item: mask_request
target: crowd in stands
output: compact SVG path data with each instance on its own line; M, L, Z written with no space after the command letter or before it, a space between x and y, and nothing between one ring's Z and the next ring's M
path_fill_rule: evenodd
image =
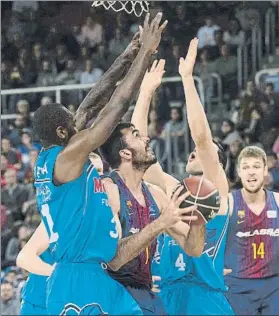
M261 23L265 10L272 4L261 2L261 7L255 2L251 4L236 2L159 2L151 4L152 14L162 9L169 23L157 56L166 59L166 76L178 76L178 58L186 53L188 44L191 38L197 35L199 39L199 55L194 72L202 79L207 99L213 95L213 89L211 73L218 73L222 79L224 96L231 100L223 122L211 120L213 136L223 144L228 156L227 174L232 189L240 186L236 167L238 154L245 145L255 144L265 149L267 153L269 174L265 181L266 188L279 190L279 96L273 84L268 84L260 92L252 79L248 81L243 91L239 92L237 85L237 47L244 44L246 37L255 23ZM2 89L78 84L92 84L98 81L114 60L125 48L133 35L138 29L138 20L134 16L123 13L115 14L110 11L97 15L88 2L69 3L63 2L15 1L2 3L2 44L1 81ZM2 121L1 134L2 138L1 149L1 242L2 246L1 259L1 290L2 312L7 315L18 315L20 300L20 292L27 276L27 272L15 267L16 256L35 230L40 221L36 203L32 170L41 147L32 131L32 111L55 100L55 92L11 95L2 100L2 114L16 114L16 118L12 120ZM149 115L148 131L154 147L159 147L161 152L170 151L178 162L186 163L185 134L187 127L183 118L184 94L181 84L162 85L153 98ZM62 92L62 102L74 113L84 95L74 91ZM179 149L178 154L171 148L165 146L167 140L175 140ZM124 117L128 120L131 116L132 110ZM165 168L164 153L160 159Z

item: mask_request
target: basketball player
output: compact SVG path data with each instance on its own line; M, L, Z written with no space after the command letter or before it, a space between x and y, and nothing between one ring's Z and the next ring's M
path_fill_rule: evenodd
M199 256L203 248L203 239L195 241L195 247L188 243L188 237L189 225L180 220L196 220L198 216L187 216L197 208L193 206L183 209L179 209L182 214L178 217L169 206L167 195L159 188L142 181L142 177L149 166L157 162L156 156L149 146L149 139L145 137L140 137L139 133L131 123L120 123L113 132L109 138L100 148L100 152L109 165L114 169L110 174L103 179L106 190L109 194L109 201L114 212L120 219L123 242L120 241L118 252L122 250L123 254L118 256L119 260L114 260L108 264L111 268L110 274L127 289L139 304L145 315L164 315L164 309L161 300L151 292L152 282L150 267L156 248L156 237L166 230L183 247L184 251L192 255ZM190 194L186 193L177 198L182 187L173 196L174 202L178 201L178 206ZM133 259L124 265L122 261L128 253ZM201 247L197 250L199 243Z
M226 283L230 289L226 295L236 315L279 315L279 193L272 192L264 189L264 177L268 175L267 164L267 158L265 153L261 148L250 146L243 149L238 158L238 173L242 183L243 188L232 192L230 199L232 214L229 227L226 247L225 266L233 271L226 276Z
M232 315L233 312L224 295L225 287L223 274L225 241L229 218L228 207L228 184L224 170L226 163L226 156L224 151L218 143L212 140L212 135L203 108L196 90L192 73L196 58L198 41L195 39L191 41L186 59L180 58L179 72L181 76L185 92L187 112L187 116L192 137L196 147L189 157L186 170L190 175L201 175L213 182L221 195L220 208L217 216L206 225L206 239L203 254L198 258L189 257L169 235L165 234L158 239L159 245L154 262L160 263L159 271L161 279L161 295L167 308L168 313L174 315ZM147 136L147 117L151 96L160 83L164 70L164 61L160 61L157 66L153 64L151 71L147 73L142 84L140 94L132 120L135 125L143 134ZM159 164L150 167L145 174L144 178L148 181L161 187L170 198L178 180L163 172ZM190 231L196 229L196 225L191 225ZM154 273L159 270L155 263Z
M166 22L159 26L162 16L160 12L149 25L149 15L146 16L141 48L130 69L125 77L116 89L108 103L100 113L91 127L78 133L72 115L63 105L53 104L39 108L34 115L34 129L44 147L38 157L34 171L38 205L43 217L43 225L40 225L39 233L45 244L42 248L42 252L49 247L56 264L54 271L50 269L46 272L51 274L48 282L47 305L48 313L53 315L66 314L73 311L80 314L141 314L139 307L123 287L108 276L101 266L101 262L110 262L117 250L118 236L113 215L107 201L107 196L103 190L99 189L99 175L92 165L88 165L88 155L103 143L108 137L128 108L132 94L137 88L142 80L152 54L158 47L161 37L161 33L166 26ZM120 300L122 304L114 304Z
M84 129L87 122L92 119L109 100L115 88L117 82L122 79L127 72L137 54L140 47L138 39L138 34L136 34L126 49L115 61L102 77L91 90L83 101L78 109L74 118L76 128L80 130ZM46 304L46 276L30 273L27 281L22 293L21 315L47 315ZM29 252L29 248L27 245L17 258L17 265L23 267L28 266L29 263L32 257ZM43 269L46 268L46 271L51 271L53 262L48 249L40 257L41 261L38 262L43 265ZM97 162L95 155L94 157L94 162ZM36 262L36 256L32 263ZM96 166L97 172L99 165Z
M47 280L47 276L44 276L30 273L22 291L21 296L22 300L21 304L20 315L47 315L46 302ZM49 250L46 250L40 257L44 262L50 265L54 263ZM28 256L24 260L31 260ZM17 260L21 260L19 257ZM18 262L17 265L21 265Z

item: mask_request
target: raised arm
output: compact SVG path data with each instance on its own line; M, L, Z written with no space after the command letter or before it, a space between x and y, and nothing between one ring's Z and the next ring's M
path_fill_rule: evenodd
M140 88L140 92L137 101L134 112L133 113L131 122L136 126L142 136L148 136L148 116L151 100L154 93L161 83L164 72L165 61L166 60L162 59L158 62L156 59L153 63L150 71L147 71L144 77Z
M69 143L63 151L58 156L56 161L54 174L55 180L59 183L66 183L79 177L88 158L89 153L93 151L105 142L118 123L130 106L130 101L134 91L138 89L148 66L151 54L157 49L161 38L161 34L167 24L167 20L160 26L162 14L158 13L149 26L149 14L147 14L144 24L144 30L142 38L142 45L136 58L127 74L120 84L118 85L109 102L101 111L91 127L78 133L71 138Z
M116 87L117 82L123 78L126 74L128 70L135 58L138 52L140 47L139 38L139 33L136 33L132 40L129 44L124 52L119 56L96 84L94 85L80 105L74 117L75 125L79 131L83 130L88 122L99 113L99 112L107 103Z
M196 146L196 147L205 177L213 183L214 183L220 194L223 198L228 195L228 184L225 173L219 161L218 154L213 142L210 128L205 113L195 86L193 75L193 70L197 53L198 41L197 37L191 41L186 58L180 58L179 71L182 79L186 101L187 117L192 138Z
M41 223L27 243L19 253L16 262L17 266L22 268L30 272L35 274L40 275L50 276L53 270L53 266L44 262L39 256L45 251L46 251L49 246L49 239L44 225L41 221Z

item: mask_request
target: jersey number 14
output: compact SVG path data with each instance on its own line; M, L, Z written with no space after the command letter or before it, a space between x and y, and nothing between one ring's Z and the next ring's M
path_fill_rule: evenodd
M265 252L264 247L264 242L261 242L257 248L257 243L252 243L253 251L253 258L256 259L258 258L256 257L261 257L259 258L264 259Z

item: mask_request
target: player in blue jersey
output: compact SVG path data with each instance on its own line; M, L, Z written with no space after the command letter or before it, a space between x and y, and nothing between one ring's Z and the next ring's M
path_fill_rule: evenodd
M169 203L166 195L160 188L142 181L145 170L151 165L157 162L156 156L149 146L149 139L141 136L131 123L120 123L105 143L101 146L100 151L103 157L114 170L107 176L103 180L113 211L119 219L122 238L119 244L119 250L124 253L118 256L120 260L113 260L110 264L110 275L119 282L124 285L139 304L145 315L165 315L162 301L151 291L152 285L151 264L156 248L156 237L165 230L183 247L188 254L199 256L203 249L190 248L188 244L188 237L189 225L182 221L196 220L198 216L188 216L196 208L192 206L185 209L178 208L180 204L190 193L186 193L178 197L182 187L175 193ZM124 266L123 262L127 255L131 256L129 262ZM199 236L195 236L198 244Z
M264 177L267 176L267 158L265 153L261 148L250 146L243 149L238 158L238 171L243 187L241 190L233 191L230 200L232 213L229 228L226 247L225 266L233 271L226 276L226 283L229 287L227 297L236 314L239 315L279 315L279 193L272 192L264 189Z
M57 263L54 270L49 266L43 274L50 275L47 290L47 305L48 313L54 315L65 315L70 313L85 314L142 314L141 310L123 286L111 278L104 269L102 263L111 261L117 255L118 237L114 218L108 203L106 194L100 185L100 178L94 166L88 163L88 155L106 140L128 108L134 91L139 85L142 80L152 54L157 48L161 38L161 34L167 23L160 24L163 15L159 12L149 25L149 14L145 18L141 47L126 76L117 87L109 102L100 113L91 127L78 133L72 115L66 108L59 104L52 104L40 108L35 112L33 122L34 130L38 135L42 144L43 148L38 157L34 170L38 206L42 216L42 223L30 240L40 239L41 249L37 254L39 255L49 247L53 258ZM45 265L38 257L37 264ZM114 304L118 301L122 304Z
M20 315L47 315L46 302L47 276L38 275L30 273L23 289L21 295L22 300L21 305ZM46 250L40 257L44 262L50 265L53 265L53 260L50 254L49 250ZM29 260L26 257L25 260Z
M186 99L187 117L192 137L196 147L189 157L186 170L189 175L201 175L213 182L218 190L221 198L220 203L220 209L217 216L210 222L206 224L206 234L204 251L201 257L195 258L188 256L170 236L165 234L159 238L160 248L154 261L160 262L159 273L161 280L162 296L169 314L210 315L231 315L233 312L224 295L225 288L223 274L225 241L229 218L228 209L228 184L224 170L226 163L226 156L224 151L218 143L213 141L211 133L203 108L196 90L192 73L196 58L198 41L195 39L191 41L186 59L180 58L179 72L181 76L185 92ZM142 84L140 95L134 114L133 122L143 135L147 135L147 115L152 94L161 81L161 77L155 67L145 77L146 82ZM144 179L159 186L171 197L172 193L179 181L164 172L158 163L150 167L145 174ZM199 228L195 225L191 225L190 231ZM158 271L158 266L154 265L154 269Z

